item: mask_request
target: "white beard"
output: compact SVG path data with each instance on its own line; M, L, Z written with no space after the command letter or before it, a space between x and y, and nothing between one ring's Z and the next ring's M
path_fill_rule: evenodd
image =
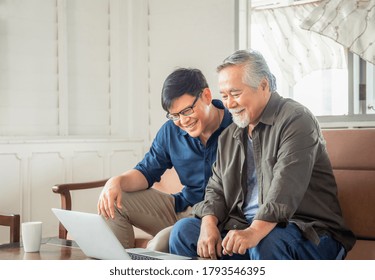
M248 115L246 113L246 111L245 111L238 115L238 114L235 113L238 112L242 110L244 108L239 108L241 109L231 109L229 110L232 114L233 121L238 127L243 128L247 127L250 123L250 119Z

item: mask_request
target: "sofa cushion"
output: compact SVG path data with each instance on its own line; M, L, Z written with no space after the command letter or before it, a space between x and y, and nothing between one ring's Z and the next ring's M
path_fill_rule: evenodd
M326 142L327 150L333 169L338 188L338 195L344 219L346 223L356 236L357 240L352 250L348 254L346 259L351 259L364 260L375 259L375 159L375 129L327 129L322 131Z
M325 139L328 153L333 169L350 170L375 170L375 129L327 129L322 131L323 135Z
M355 234L357 238L366 239L375 239L375 171L371 170L334 170L336 180L338 187L338 194L340 203L345 221L349 227Z
M355 245L351 251L349 251L345 259L348 260L375 260L375 241L361 240L357 240L356 244Z

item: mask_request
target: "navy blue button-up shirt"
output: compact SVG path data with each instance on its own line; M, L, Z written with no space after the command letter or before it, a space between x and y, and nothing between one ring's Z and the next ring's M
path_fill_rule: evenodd
M216 155L218 138L222 131L232 123L232 117L228 110L224 107L222 102L218 100L213 100L212 103L217 108L224 109L224 116L219 128L215 131L207 141L206 146L201 142L199 138L193 138L185 131L176 126L172 121L168 121L161 127L156 136L149 151L145 156L142 161L137 164L135 168L141 172L146 178L150 188L155 182L159 182L165 170L174 167L183 186L182 191L173 195L175 198L175 211L180 212L192 205L203 200L205 193L205 189L212 172L211 168L216 159Z

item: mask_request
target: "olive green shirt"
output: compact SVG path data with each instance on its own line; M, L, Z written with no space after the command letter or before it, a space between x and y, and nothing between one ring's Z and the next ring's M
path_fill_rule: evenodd
M344 223L337 195L337 187L323 137L318 122L309 110L302 105L290 99L285 99L277 93L273 93L257 124L252 132L254 155L259 191L259 209L254 219L278 223L281 227L289 223L295 223L301 230L304 236L315 243L319 244L319 235L328 234L343 244L347 252L351 249L355 242L355 236ZM217 158L213 168L213 174L208 183L204 200L194 206L194 214L199 217L212 214L218 218L220 230L243 229L249 226L242 210L244 205L246 192L246 150L248 130L232 124L220 135Z

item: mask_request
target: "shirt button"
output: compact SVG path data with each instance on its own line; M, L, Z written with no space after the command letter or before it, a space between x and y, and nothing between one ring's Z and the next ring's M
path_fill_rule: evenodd
M237 227L237 225L233 225L233 228L236 229Z

